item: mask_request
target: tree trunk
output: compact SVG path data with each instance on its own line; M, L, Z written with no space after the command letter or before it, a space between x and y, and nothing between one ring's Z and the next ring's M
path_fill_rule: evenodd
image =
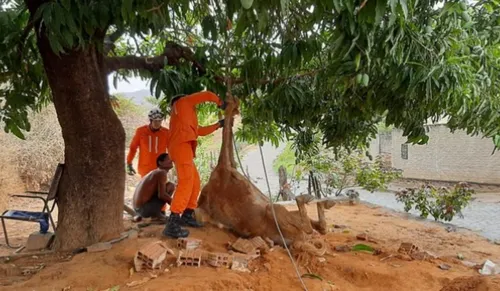
M124 201L125 177L125 132L110 103L108 92L107 78L104 68L102 56L92 44L84 49L72 50L58 56L53 53L43 31L38 34L38 45L52 92L53 99L65 144L65 169L59 189L58 207L59 211L55 245L56 250L69 250L90 245L99 241L106 240L119 236L123 226L122 216Z

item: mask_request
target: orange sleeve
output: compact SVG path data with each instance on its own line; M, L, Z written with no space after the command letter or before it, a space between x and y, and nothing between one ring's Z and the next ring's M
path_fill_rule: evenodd
M132 162L134 158L140 143L140 140L139 129L137 129L133 138L130 144L129 151L127 157L127 164L132 164Z
M220 127L218 122L214 124L209 126L202 127L198 127L198 135L200 136L204 136L208 135L212 133Z
M192 94L183 98L180 99L187 104L194 107L195 106L201 103L211 101L221 106L222 102L218 96L212 92L208 91L203 91L205 92L200 92Z

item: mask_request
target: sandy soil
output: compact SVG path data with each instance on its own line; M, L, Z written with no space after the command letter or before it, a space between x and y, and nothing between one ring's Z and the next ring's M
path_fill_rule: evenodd
M466 266L456 258L458 253L462 254L468 262L482 263L486 258L500 263L500 246L492 244L471 232L464 230L449 233L439 224L408 219L399 214L361 204L355 206L339 205L327 212L328 223L332 225L332 231L324 237L331 249L321 261L316 257L299 261L301 274L310 273L316 274L321 278L303 278L309 290L441 290L445 291L500 290L500 276L480 276L476 270ZM117 244L109 251L98 253L85 253L73 256L62 254L22 258L0 263L0 290L103 290L117 286L114 290L301 290L300 284L284 249L277 247L271 252L253 261L250 266L252 273L242 273L226 269L203 266L199 268L170 266L176 259L171 255L164 267L168 268L169 272L156 272L158 276L137 287L126 287L128 283L152 276L146 272L130 274L134 254L139 247L148 242L161 239L173 247L176 241L161 238L162 225L143 228L138 238L126 240ZM208 225L202 229L192 231L192 237L203 239L203 249L210 251L224 251L226 243L237 239L232 233ZM411 242L423 249L438 254L441 258L433 261L409 261L404 258L387 257L396 253L401 242ZM353 245L357 243L369 244L383 251L380 255L356 252L336 252L333 247L341 245ZM358 241L355 236L361 232L368 232L378 243L369 243ZM35 275L21 275L30 269L42 268ZM311 218L316 216L315 206L308 206ZM438 266L444 263L450 265L450 270L441 270ZM333 224L347 227L334 229Z

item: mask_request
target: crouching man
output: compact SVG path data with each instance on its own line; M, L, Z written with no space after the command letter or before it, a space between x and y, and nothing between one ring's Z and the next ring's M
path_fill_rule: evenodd
M137 214L133 221L139 221L143 218L148 218L164 220L165 216L162 211L162 208L166 203L170 205L172 200L172 195L175 189L175 185L168 181L167 175L169 170L172 169L173 165L172 161L167 153L163 153L158 156L156 160L157 168L149 173L141 179L135 190L133 198L133 207Z

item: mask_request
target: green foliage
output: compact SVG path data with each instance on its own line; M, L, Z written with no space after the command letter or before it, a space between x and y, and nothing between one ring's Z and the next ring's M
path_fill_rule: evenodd
M58 0L42 2L31 14L23 1L4 1L0 13L0 83L4 84L0 90L0 118L6 125L4 129L20 136L21 130L29 130L27 108L38 108L50 101L50 94L31 23L43 23L43 28L39 32L46 35L54 52L60 55L75 49L95 47L104 57L154 55L162 55L167 43L175 42L191 49L193 53L188 60L181 58L174 62L166 62L159 70L149 70L139 67L130 70L120 69L115 72L116 81L136 76L151 80L152 95L159 99L164 94L166 104L175 94L187 94L207 88L225 97L227 87L222 80L229 73L234 80L232 92L241 98L243 123L238 139L250 142L270 141L276 145L283 137L296 140L296 149L299 153L314 150L313 137L321 133L320 143L329 148L359 148L378 132L378 123L384 119L386 125L401 128L411 143L425 143L428 139L424 127L426 120L450 116L449 126L452 130L465 129L469 135L480 134L493 139L496 146L500 145L500 82L496 82L500 77L500 3L495 0L482 1L472 4L459 1L447 1L439 8L437 0L379 0L373 1L351 0L286 0L254 1L230 0L220 1L186 0L155 1L143 0ZM110 51L104 36L119 35ZM212 106L208 111L217 112Z
M456 214L463 218L461 210L466 207L471 200L474 190L466 183L462 182L455 185L454 189L450 190L444 187L437 189L430 185L424 185L417 189L415 188L411 188L397 192L396 195L397 201L404 203L406 212L409 212L413 208L420 212L420 216L423 218L427 218L429 214L437 221L440 220L451 221Z
M324 191L330 194L340 195L343 190L347 188L358 186L362 187L368 191L385 190L388 184L401 176L400 172L394 169L388 169L383 166L381 157L377 157L373 163L366 160L366 156L359 150L351 152L344 150L339 151L336 155L332 151L325 149L319 149L316 153L305 158L296 163L295 158L295 153L292 149L292 145L288 144L283 151L273 163L273 168L276 172L280 166L284 166L288 173L293 173L295 179L300 180L309 175L311 171L320 176L325 187Z
M289 175L293 173L295 173L295 170L294 172L296 162L295 153L293 149L292 148L290 143L287 143L284 149L283 150L276 158L273 162L273 168L274 172L278 173L279 169L281 166L285 167L286 171Z

